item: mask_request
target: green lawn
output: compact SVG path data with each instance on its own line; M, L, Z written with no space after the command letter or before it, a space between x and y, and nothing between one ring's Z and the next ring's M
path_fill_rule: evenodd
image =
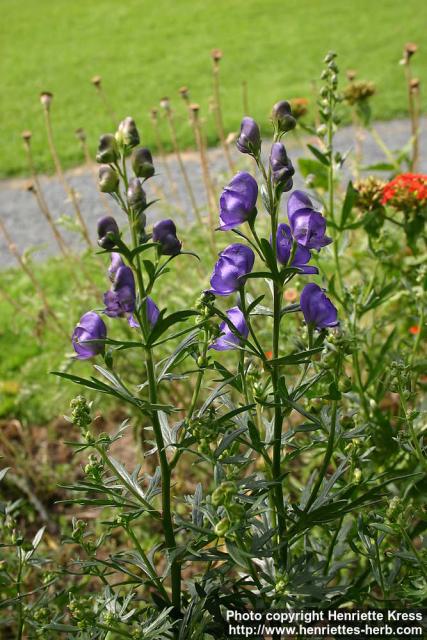
M42 115L37 93L50 89L55 95L53 114L57 144L67 167L82 160L73 130L82 125L87 130L91 147L95 147L98 135L112 127L90 82L93 74L101 74L110 100L120 117L132 114L142 130L145 144L152 145L152 137L147 111L164 95L173 96L180 114L180 134L183 145L190 145L191 137L176 90L183 84L190 86L192 99L200 103L205 113L211 93L210 50L217 46L224 50L222 65L224 115L227 131L236 129L242 114L241 83L248 81L250 112L265 123L271 104L279 98L310 96L312 80L318 77L324 52L332 48L338 51L340 69L357 68L361 77L375 81L379 87L373 110L376 118L388 118L404 113L406 100L402 71L397 65L405 41L424 43L427 18L427 5L424 0L352 0L345 2L341 0L199 0L126 0L122 2L110 0L1 0L2 25L1 33L2 88L0 171L3 176L25 172L25 158L19 135L25 127L33 130L37 163L42 170L51 170L51 163L46 151ZM415 70L422 78L427 65L426 48L422 46L414 61ZM209 115L209 139L214 142L214 126Z

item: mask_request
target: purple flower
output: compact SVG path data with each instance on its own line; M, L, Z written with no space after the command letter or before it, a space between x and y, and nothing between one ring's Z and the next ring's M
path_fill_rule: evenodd
M159 317L160 313L159 309L151 297L147 296L146 301L146 309L147 317L148 321L152 328L155 324L156 324Z
M178 239L176 233L176 227L174 223L171 219L166 219L158 222L153 226L152 237L153 241L160 243L160 252L164 255L174 256L180 253L182 244Z
M250 117L244 117L241 123L240 133L236 141L236 146L241 153L257 156L259 153L261 145L261 139L259 125Z
M287 224L283 223L278 225L276 240L277 254L277 259L280 264L287 265L290 257L292 249L293 240L290 228ZM298 244L291 265L288 265L294 267L301 269L304 274L318 274L318 269L314 266L308 266L307 264L311 258L311 252L305 247Z
M278 132L283 134L293 129L296 125L296 121L292 114L291 107L288 101L283 100L278 102L273 106L271 115L273 123Z
M292 176L294 175L295 171L291 161L288 157L285 147L281 142L277 142L272 145L270 156L270 163L273 181L277 187L279 187L281 191L288 191L292 188L293 184Z
M315 249L319 250L332 242L331 238L325 235L326 227L326 220L321 213L315 211L312 203L309 197L303 192L296 190L291 195L288 202L288 217L292 234L299 244L303 245L308 249Z
M116 221L113 217L109 216L105 216L100 218L97 225L98 238L98 243L102 248L107 249L112 249L116 244L115 240L115 236L119 237L119 229Z
M330 300L319 286L311 282L305 286L301 294L300 300L300 304L306 323L319 329L330 327L336 327L339 323L337 317L337 310Z
M220 325L221 335L211 344L209 348L220 351L232 350L239 346L241 341L238 336L233 333L227 323L224 320ZM249 331L244 315L240 309L236 306L228 310L226 314L231 323L242 337L246 339L248 335Z
M105 323L97 313L93 312L86 312L80 319L72 335L72 344L74 349L77 354L76 358L82 360L88 359L104 352L105 346L103 342L86 342L94 340L105 340L107 333L107 329Z
M244 284L246 280L245 275L250 273L253 267L255 258L254 252L248 247L240 243L231 244L219 254L219 258L215 265L213 273L210 280L211 288L208 292L216 295L227 296L236 291Z
M220 230L224 231L232 229L248 220L256 211L256 203L258 195L258 185L254 178L249 174L245 172L239 172L224 189L220 198Z
M104 294L104 302L106 306L104 312L110 317L122 317L126 314L133 313L135 306L135 298L136 298L134 277L131 269L127 266L121 266L117 269L111 290Z
M120 254L116 252L113 252L110 254L111 258L110 265L108 269L108 272L110 280L114 281L115 276L118 269L121 267L125 266L123 262Z

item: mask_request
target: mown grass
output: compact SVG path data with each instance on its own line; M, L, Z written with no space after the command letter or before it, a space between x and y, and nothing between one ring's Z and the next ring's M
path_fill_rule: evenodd
M427 4L421 0L409 0L405 3L392 0L350 2L305 0L296 3L289 0L191 0L147 2L132 0L120 3L109 0L84 1L53 0L2 0L2 90L0 172L2 176L26 173L25 157L20 140L21 129L33 129L36 161L41 170L50 171L52 167L45 141L42 112L38 100L39 91L50 90L55 94L53 117L57 145L66 166L79 163L81 154L73 132L78 127L85 127L93 151L100 131L111 129L111 124L89 80L95 74L101 73L106 91L118 116L134 115L140 127L146 144L153 145L153 136L147 112L164 94L173 97L180 115L180 138L183 146L191 145L192 138L177 91L181 85L189 85L192 99L200 103L207 119L209 140L215 141L215 130L208 103L212 92L209 51L216 46L224 50L221 66L225 125L228 131L237 129L242 113L242 81L248 81L250 113L265 124L271 104L277 99L311 95L310 80L318 78L323 55L329 48L338 51L340 69L357 68L360 77L376 81L378 88L374 116L381 120L404 114L406 96L402 73L397 65L404 42L411 40L422 44L427 16ZM422 76L427 66L427 52L421 48L414 60L415 72Z

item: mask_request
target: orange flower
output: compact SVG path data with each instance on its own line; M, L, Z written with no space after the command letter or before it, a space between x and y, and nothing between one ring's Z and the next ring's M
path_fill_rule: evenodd
M383 187L383 195L381 203L397 207L402 204L407 200L411 203L413 199L424 205L427 200L427 175L410 173L406 173L397 176Z
M271 360L273 355L272 351L268 351L264 353L265 357L269 360Z
M284 298L287 302L293 302L297 300L298 294L297 290L294 288L290 288L286 290L285 289Z
M418 325L414 325L409 328L409 333L411 333L413 335L418 335L420 332L420 326Z

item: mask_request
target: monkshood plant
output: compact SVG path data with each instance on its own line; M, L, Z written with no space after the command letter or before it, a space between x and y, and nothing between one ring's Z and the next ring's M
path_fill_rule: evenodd
M111 282L102 310L86 311L71 337L77 360L99 359L91 379L64 372L57 375L134 407L150 424L157 467L152 476L144 470L144 461L130 473L111 452L112 444L119 446L125 423L116 435L95 432L90 405L82 395L73 400L70 421L81 431L81 439L71 445L89 454L83 480L67 487L77 495L68 502L102 509L104 519L91 526L77 518L66 541L81 548L81 554L65 571L91 581L86 594L71 592L68 611L58 610L44 630L62 632L82 638L196 638L227 637L224 613L230 608L323 607L343 604L387 606L425 588L425 560L413 540L421 529L415 518L418 484L426 463L414 422L411 374L404 363L394 363L391 377L380 382L399 390L407 435L393 470L369 464L376 448L370 443L374 409L370 385L377 380L376 362L363 381L356 347L360 314L374 308L385 295L357 300L346 286L340 251L332 249L338 280L336 307L324 290L323 258L340 236L340 226L353 208L351 187L339 221L335 208L334 108L337 103L334 54L328 55L326 80L330 110L324 114L328 142L326 152L319 151L329 172L329 190L325 209L335 242L326 233L327 221L313 197L293 187L294 170L282 139L296 125L288 102L280 101L272 109L273 141L267 163L263 162L261 133L255 120L245 117L236 143L240 152L253 158L257 178L247 172L238 172L221 194L218 234L231 233L235 239L220 252L209 283L194 308L169 313L156 294L158 279L169 275L172 261L195 259L183 250L173 220L161 220L148 228L146 184L156 174L150 151L139 146L139 133L133 120L126 117L115 134L101 136L98 154L100 187L123 210L125 225L111 216L100 219L98 226L99 246L111 257L108 272ZM187 407L159 402L166 389L184 377L193 380L193 394ZM140 383L136 388L125 379L123 364L130 348L141 355ZM105 316L113 322L127 322L134 332L134 340L109 338ZM189 494L176 489L189 469L194 473L193 490ZM286 303L297 284L303 286L299 302ZM398 499L401 482L410 498L405 505ZM159 361L157 353L169 345L171 355ZM282 211L283 194L288 194L286 218ZM258 213L259 195L266 215ZM386 555L391 544L397 553Z

